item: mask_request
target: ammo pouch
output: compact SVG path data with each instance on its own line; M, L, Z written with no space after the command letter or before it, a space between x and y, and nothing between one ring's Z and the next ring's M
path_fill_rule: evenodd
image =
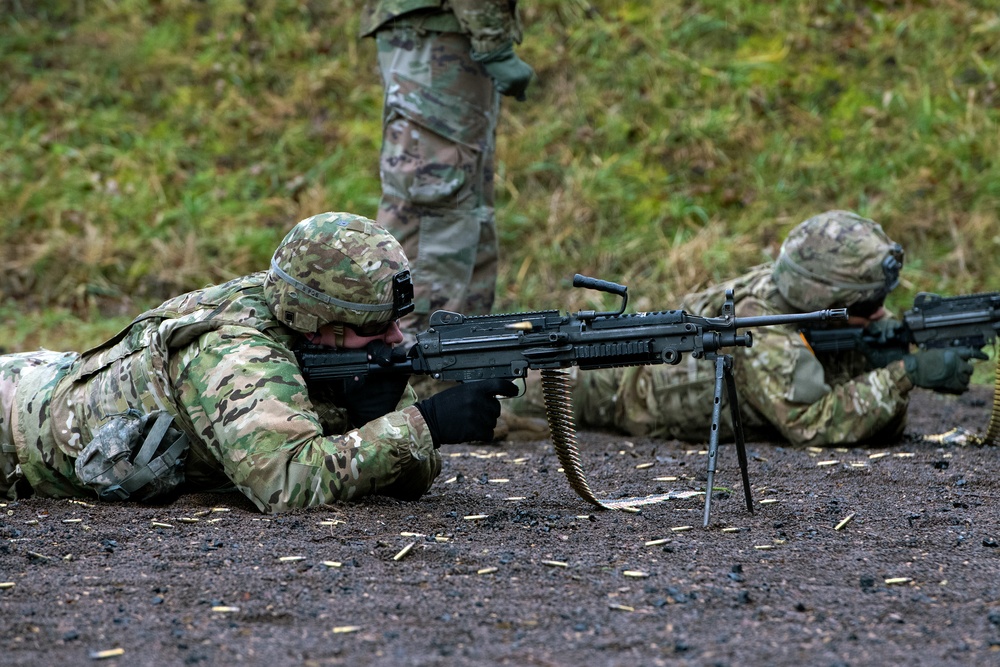
M76 476L81 483L95 490L100 500L111 501L137 500L147 501L159 498L178 488L184 481L184 457L189 445L187 435L171 425L174 417L163 411L143 415L134 409L123 414L115 415L95 431L93 439L84 447L75 463Z

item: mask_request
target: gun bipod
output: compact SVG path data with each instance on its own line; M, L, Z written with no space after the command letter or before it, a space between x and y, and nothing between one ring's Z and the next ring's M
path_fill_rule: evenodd
M546 416L549 425L553 446L570 486L581 498L601 509L622 509L660 502L678 497L674 493L654 494L649 496L614 499L598 499L590 488L581 466L576 437L576 428L568 372L564 369L542 369L541 374ZM704 527L708 525L718 446L718 435L721 423L721 405L723 386L728 394L747 508L753 515L753 511L742 426L738 408L736 388L732 373L732 357L728 355L717 355L715 359L716 381L712 428L710 441Z
M712 421L708 454L708 468L706 488L706 498L703 519L703 528L709 525L712 496L717 458L719 433L721 426L721 407L723 386L728 395L735 441L744 491L746 505L749 512L754 514L749 479L747 458L741 419L739 411L737 393L732 369L733 359L731 355L722 354L715 357L715 384Z

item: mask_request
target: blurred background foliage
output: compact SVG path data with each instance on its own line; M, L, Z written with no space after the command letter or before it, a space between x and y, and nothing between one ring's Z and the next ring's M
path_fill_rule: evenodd
M609 306L611 298L570 287L577 271L629 285L634 310L671 308L679 295L773 258L785 233L799 221L829 208L851 209L879 221L908 251L903 285L889 300L898 311L920 290L954 293L1000 289L1000 18L993 0L657 1L522 0L526 38L518 53L538 72L525 103L505 99L498 141L498 211L503 263L496 310ZM176 294L266 267L273 248L297 220L330 209L375 216L379 194L378 156L382 94L372 41L357 38L361 0L0 0L0 347L6 350L81 349L104 339L142 310Z

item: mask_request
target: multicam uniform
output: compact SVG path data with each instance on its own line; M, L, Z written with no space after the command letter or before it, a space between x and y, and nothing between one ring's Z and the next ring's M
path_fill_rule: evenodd
M188 488L211 489L233 484L263 511L273 512L377 493L408 499L423 495L440 471L440 458L410 390L404 393L395 411L352 430L343 409L309 394L292 350L297 333L272 316L266 296L270 274L259 273L172 299L143 314L112 340L81 355L46 351L0 356L0 494L11 498L31 492L48 497L93 496L95 492L80 482L73 469L78 455L101 425L132 408L145 415L161 409L174 416L175 423L191 440L185 467Z
M795 445L836 446L894 437L902 429L911 385L901 363L874 370L861 353L814 355L793 326L753 329L753 347L730 350L734 357L734 374L744 426L749 437L772 437L776 432ZM573 398L579 423L583 426L618 429L631 434L707 442L713 407L714 367L710 362L687 358L678 366L648 366L580 372ZM736 289L736 316L745 317L801 312L784 301L772 282L770 266L764 266L743 277L685 299L680 307L693 314L714 318L720 314L726 288ZM722 437L732 438L731 425L726 422ZM722 414L728 420L728 408Z
M468 314L487 314L493 305L497 272L498 247L495 218L493 178L496 128L501 98L483 65L472 58L472 51L487 53L522 40L515 0L368 0L361 19L361 36L375 36L385 92L380 170L383 191L377 221L399 239L412 265L415 287L415 310L405 328L417 331L425 329L430 312L444 308Z
M749 437L773 437L776 433L794 444L814 446L844 446L866 441L883 442L902 432L912 383L900 361L875 369L861 352L814 354L793 325L753 329L753 347L729 349L734 358L734 375L744 427ZM685 298L679 307L693 315L719 317L727 289L733 289L737 318L802 312L829 307L842 307L883 287L881 261L897 249L872 222L841 211L818 215L803 224L808 234L790 235L795 241L805 240L791 252L798 257L805 253L838 258L828 264L844 272L813 281L790 273L791 262L785 248L779 262L758 267L746 275ZM617 429L636 436L652 436L698 442L708 441L713 406L714 364L688 357L676 366L660 365L578 372L573 397L578 426ZM520 415L542 415L541 388L532 381L525 396L512 406ZM731 423L724 423L720 437L732 439ZM775 275L788 287L780 291ZM721 414L729 420L728 407Z

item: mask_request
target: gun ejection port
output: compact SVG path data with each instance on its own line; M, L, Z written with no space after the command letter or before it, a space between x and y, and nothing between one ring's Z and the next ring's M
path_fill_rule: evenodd
M529 321L525 320L520 322L512 323L505 325L505 328L513 329L518 330L533 330L533 324Z

